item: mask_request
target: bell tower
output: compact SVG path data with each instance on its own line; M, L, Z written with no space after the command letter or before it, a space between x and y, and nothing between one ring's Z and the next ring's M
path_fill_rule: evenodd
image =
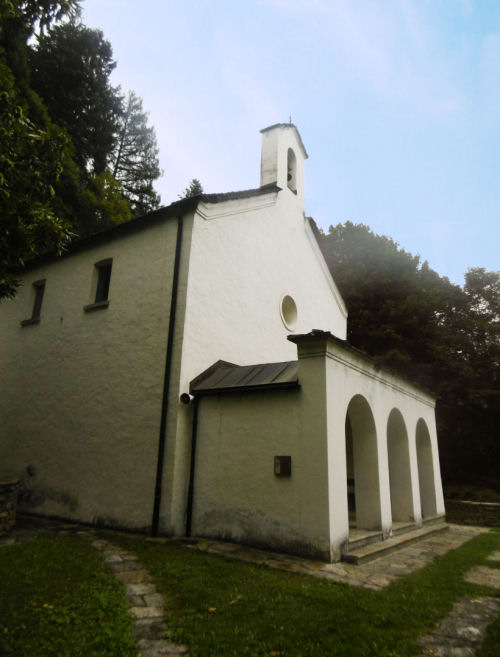
M262 138L261 167L260 186L276 183L283 190L287 190L295 194L303 209L304 205L304 162L308 156L297 128L291 123L279 123L261 130Z

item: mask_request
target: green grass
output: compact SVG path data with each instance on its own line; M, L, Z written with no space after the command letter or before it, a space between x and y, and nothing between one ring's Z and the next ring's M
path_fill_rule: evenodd
M108 569L101 556L86 540L73 536L60 535L51 537L41 537L25 543L0 548L0 656L7 657L135 657L131 622L124 596L124 588Z
M460 548L436 560L433 564L379 592L356 588L237 562L179 547L159 544L122 536L112 539L136 553L153 576L158 589L165 594L167 601L167 621L175 639L189 646L192 657L224 656L313 657L335 656L350 657L391 657L418 654L417 638L433 629L437 623L449 613L455 600L467 595L495 595L494 591L464 583L463 574L471 567L485 562L486 556L500 547L500 533L491 532L477 537ZM488 657L500 654L498 635L492 632L490 649L481 657Z
M450 611L454 602L463 596L500 594L463 582L463 574L475 565L484 564L489 553L500 549L500 531L479 536L425 568L379 592L357 588L234 561L173 545L147 542L143 539L115 534L106 534L110 541L135 552L154 578L157 588L165 595L168 623L174 640L188 644L191 657L265 657L403 657L420 653L416 639L433 629ZM131 657L135 654L123 588L106 567L101 556L82 538L58 535L0 549L0 657ZM478 657L497 657L500 653L500 623L499 619L491 625Z

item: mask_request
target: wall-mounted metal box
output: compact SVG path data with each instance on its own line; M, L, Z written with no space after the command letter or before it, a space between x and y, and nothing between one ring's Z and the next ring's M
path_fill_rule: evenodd
M274 474L277 476L291 476L291 456L274 456Z

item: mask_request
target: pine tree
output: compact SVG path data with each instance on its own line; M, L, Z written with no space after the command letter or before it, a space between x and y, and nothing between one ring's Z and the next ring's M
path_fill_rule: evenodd
M113 177L122 184L124 195L130 202L133 214L140 215L155 209L159 206L160 198L153 188L153 183L161 174L159 163L159 153L154 128L147 126L148 115L143 109L142 99L131 90L125 99L118 126L118 134L115 147L109 159L109 163Z
M183 194L179 195L179 198L182 199L190 198L195 196L203 194L203 188L199 180L195 178L193 178L190 183L185 189Z

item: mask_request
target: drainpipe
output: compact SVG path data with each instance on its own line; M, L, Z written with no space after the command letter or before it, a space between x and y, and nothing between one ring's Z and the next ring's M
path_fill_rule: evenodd
M186 521L186 529L185 533L187 537L191 537L192 523L192 514L194 494L194 481L195 469L196 449L198 422L198 412L199 402L201 398L200 396L194 396L193 403L193 418L191 444L191 452L190 467L189 480L187 504Z
M166 352L164 376L158 449L156 479L154 495L154 505L152 519L151 535L154 537L158 536L159 518L162 493L162 487L164 460L166 439L166 428L168 409L168 401L170 386L172 363L172 357L175 327L175 320L177 305L177 299L179 283L179 275L183 228L183 216L177 216L177 233L174 266L170 307L170 312Z

